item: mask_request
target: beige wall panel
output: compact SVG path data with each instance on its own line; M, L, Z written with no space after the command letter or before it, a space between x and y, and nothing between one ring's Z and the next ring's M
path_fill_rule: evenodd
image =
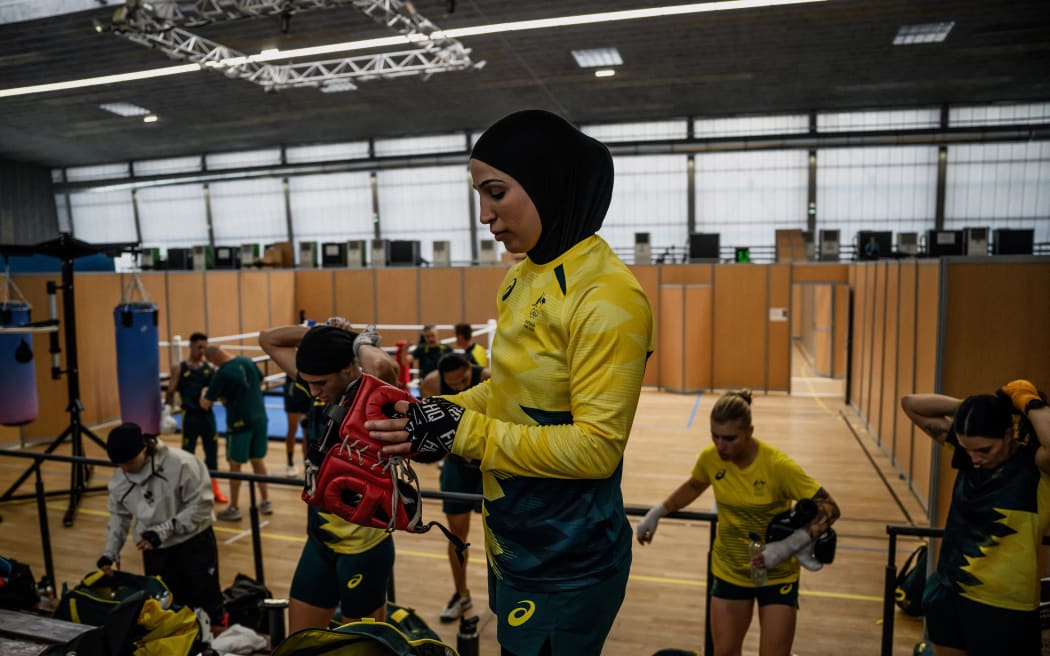
M497 318L497 300L501 285L507 273L507 269L503 267L472 267L463 269L464 291L464 308L465 320L473 324L480 324Z
M936 358L938 346L938 300L940 280L940 265L938 261L917 262L915 354L915 393L934 393L936 382ZM912 485L921 502L928 508L931 478L931 440L923 433L914 430L912 457Z
M81 399L84 409L81 420L88 425L118 418L120 414L118 388L116 378L116 342L113 311L120 299L121 289L119 275L111 273L82 273L75 275L76 319L78 362ZM161 393L158 380L157 394Z
M851 266L855 275L854 298L854 308L852 320L853 328L851 387L851 401L859 412L865 416L868 394L868 360L866 356L869 348L871 288L869 284L870 272L872 268L869 264L856 264Z
M678 265L666 265L661 267L660 279L662 284L711 284L713 279L713 264L682 264Z
M685 289L685 314L683 359L685 390L696 391L703 389L709 389L712 385L711 373L712 369L712 303L713 291L710 285L687 285Z
M207 320L208 324L206 332L210 338L214 338L241 333L239 280L239 273L235 271L208 271L205 278L207 311Z
M882 360L882 373L880 381L881 413L880 422L882 442L893 460L900 461L909 459L910 453L902 450L896 441L896 417L899 404L897 400L898 316L898 306L900 301L899 270L899 262L886 262L884 268L886 279L886 294L884 332L884 346Z
M734 264L714 265L713 323L714 349L713 386L717 388L742 388L763 389L765 378L767 351L766 347L768 316L767 287L767 275L764 267L745 266Z
M1001 263L991 259L983 263L951 262L947 265L945 333L942 390L946 394L961 397L976 393L990 392L1009 380L1026 377L1043 390L1050 389L1050 341L1045 337L1050 323L1050 261Z
M659 346L654 354L659 363L659 386L664 389L681 392L687 390L685 376L686 367L684 347L686 299L685 286L677 285L661 285L659 290L660 310L656 339Z
M269 274L270 296L270 315L268 321L268 326L290 325L298 322L298 316L295 304L295 272L291 270L270 270Z
M195 332L207 332L205 288L205 272L167 271L168 323L171 337L179 336L183 342L188 342L190 335ZM169 369L171 363L179 360L174 349L169 354ZM183 357L187 356L184 349ZM162 358L166 354L162 351Z
M376 269L337 269L332 272L333 278L328 282L330 294L334 284L334 310L329 314L310 317L322 322L331 316L340 316L349 320L354 327L359 328L378 322L381 309L376 306L375 283ZM385 339L391 337L384 332Z
M914 392L915 357L916 297L916 263L912 261L901 262L899 279L898 340L896 371L897 388L893 404L894 420L896 435L895 449L897 464L907 477L911 475L915 439L928 440L925 434L917 434L912 423L900 408L900 398Z
M832 376L831 334L832 330L832 289L830 285L809 285L813 288L813 316L814 346L812 354L816 373L822 376Z
M49 335L45 333L32 334L32 347L34 355L34 371L38 400L38 415L36 420L19 428L24 439L29 440L57 437L68 424L66 381L65 376L55 381L50 378L51 362L49 351ZM48 300L46 285L48 280L61 281L58 272L45 274L26 274L11 276L31 307L30 319L34 321L49 319ZM64 369L65 335L65 324L60 323L59 342L63 352L60 364ZM62 292L56 294L60 322L62 321ZM106 324L112 327L114 322L111 316ZM111 340L115 340L111 328ZM68 456L68 451L60 451Z
M440 323L440 318L421 317L419 313L418 288L416 268L387 268L375 270L376 278L377 299L382 299L377 304L377 324L393 324L416 325L428 323ZM418 329L409 330L384 330L384 336L396 341L402 339L407 340L410 346L414 346L418 338Z
M649 300L652 311L654 324L654 335L655 349L659 350L661 346L658 339L659 335L659 291L661 267L656 265L635 265L629 267L634 274ZM659 384L659 362L657 358L651 357L647 364L645 375L643 379L643 385L654 386Z
M793 285L792 290L792 299L790 316L791 320L791 331L793 340L801 337L802 333L802 320L804 309L802 305L803 301L803 293L804 287L801 285Z
M336 270L332 269L325 270L294 270L295 282L295 300L294 315L297 320L300 311L304 312L306 318L322 321L336 314L333 299L333 277ZM358 320L352 317L346 317L353 322Z
M845 284L834 285L834 315L833 336L834 366L833 377L838 378L844 378L847 371L849 315L849 286Z
M420 313L424 323L447 324L455 324L465 320L463 268L419 268L419 299Z
M873 291L874 298L871 333L871 351L869 355L870 366L869 387L869 403L867 413L868 422L876 435L880 444L887 448L885 436L883 434L881 408L883 398L882 389L882 380L884 365L884 348L885 350L887 300L886 289L888 262L878 262L873 265L875 276Z
M248 333L258 332L271 326L270 320L271 312L270 306L271 296L269 271L239 271L239 289L241 320L241 333ZM248 338L241 341L242 345L248 347L258 347L258 338ZM255 357L262 354L261 350L246 350L242 354L248 357Z
M806 264L792 263L792 279L794 283L813 281L844 282L849 281L849 275L850 265L845 263L812 263Z
M788 311L787 321L770 321L767 310L768 337L766 383L767 389L788 391L790 387L791 363L790 365L791 349L790 334L791 308L792 270L790 264L770 264L768 268L768 281L769 293L768 308L783 308Z

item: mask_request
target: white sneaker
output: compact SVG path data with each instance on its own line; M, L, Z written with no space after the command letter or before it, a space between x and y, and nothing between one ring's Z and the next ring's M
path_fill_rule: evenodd
M273 509L271 501L268 499L264 499L260 504L259 509L260 513L265 515L269 515L273 514Z
M242 515L239 509L233 506L229 506L215 515L217 519L225 521L238 521L242 519Z
M461 597L458 593L454 593L447 605L440 613L440 620L444 623L451 622L464 615L466 611L472 607L472 602L469 595Z
M295 477L299 474L297 468L295 464L287 465L286 472L286 476L291 477Z

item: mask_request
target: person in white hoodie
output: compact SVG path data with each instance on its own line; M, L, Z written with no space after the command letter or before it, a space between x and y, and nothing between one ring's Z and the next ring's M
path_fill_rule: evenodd
M191 454L156 441L153 436L146 436L136 423L124 423L110 431L106 447L110 461L118 466L108 484L109 495L108 508L110 514L105 547L96 565L108 574L120 562L120 553L135 518L133 540L143 556L145 574L160 577L171 591L176 603L202 609L209 615L213 626L221 625L225 615L219 580L217 545L212 527L214 499L210 476L204 464Z

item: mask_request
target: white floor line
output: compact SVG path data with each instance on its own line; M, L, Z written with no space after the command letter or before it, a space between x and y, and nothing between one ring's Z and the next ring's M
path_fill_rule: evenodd
M224 541L224 544L228 545L233 543L239 540L244 537L251 535L251 530L246 530L248 531L243 531ZM269 520L264 520L259 524L259 528L261 529L269 525Z

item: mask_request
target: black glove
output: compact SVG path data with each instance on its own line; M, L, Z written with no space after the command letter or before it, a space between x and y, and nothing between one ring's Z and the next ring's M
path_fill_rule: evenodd
M151 544L154 549L159 549L161 544L161 539L157 532L152 530L147 530L142 533L141 537L145 540Z
M458 426L465 409L444 399L430 397L410 405L407 414L409 420L405 427L410 436L410 443L412 447L412 453L409 457L419 462L430 463L438 461L450 452Z
M96 564L97 568L100 570L110 567L114 565L114 561L107 556L103 555L98 560Z

